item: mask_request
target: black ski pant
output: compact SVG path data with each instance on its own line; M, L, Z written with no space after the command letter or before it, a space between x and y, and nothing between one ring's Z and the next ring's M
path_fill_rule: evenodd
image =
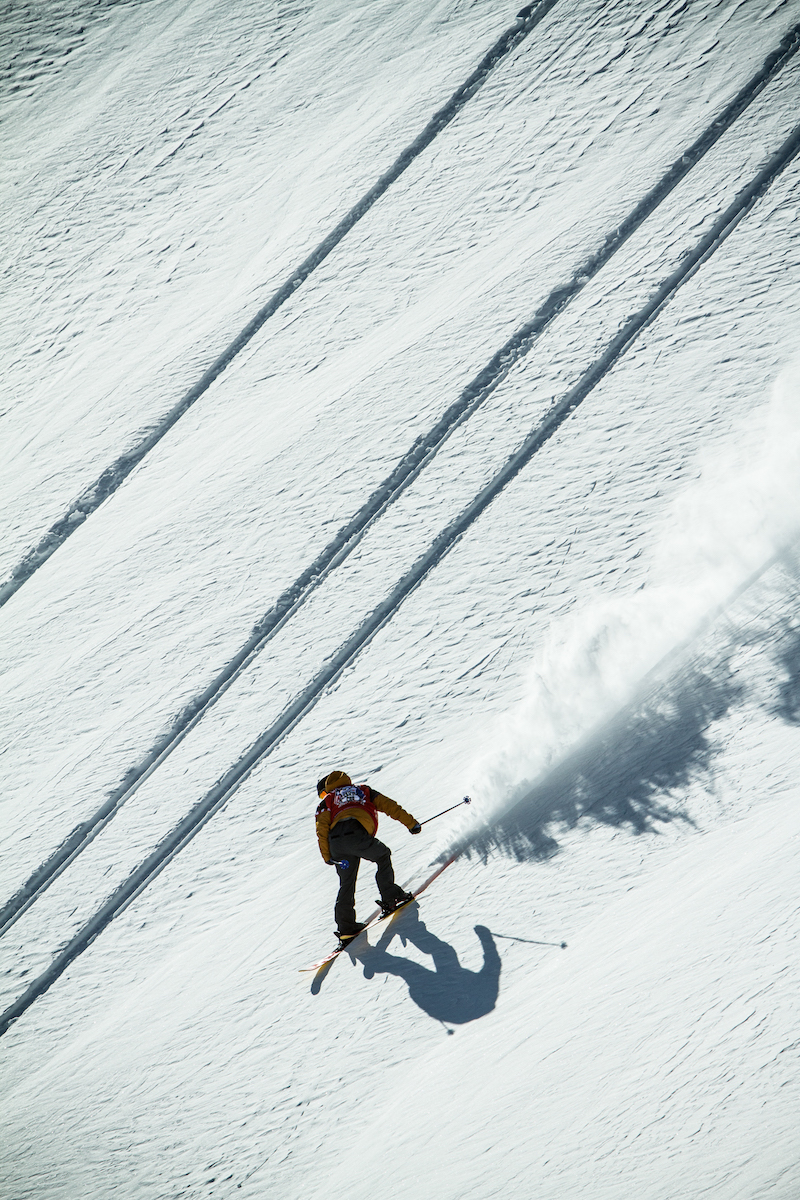
M404 893L395 881L390 848L371 835L357 819L351 818L338 821L330 831L329 841L331 858L335 861L340 885L335 907L335 915L338 931L342 933L353 932L356 923L355 898L356 883L361 858L376 863L376 881L382 902L389 904L396 902Z

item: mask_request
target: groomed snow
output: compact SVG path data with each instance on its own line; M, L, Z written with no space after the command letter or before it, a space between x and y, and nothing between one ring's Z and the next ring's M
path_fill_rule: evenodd
M791 159L560 426L400 603L397 585L590 367L796 129L800 53L782 64L710 150L546 329L110 821L0 938L6 1010L113 892L300 695L310 703L219 810L2 1036L2 1193L18 1200L207 1197L610 1200L795 1200L800 1192L797 869L800 729L800 319L799 156ZM761 67L800 18L800 2L559 0L128 478L0 608L3 838L0 903L5 903L122 781L242 647L254 627L507 341L572 277ZM164 415L462 84L516 17L485 0L240 3L191 0L92 5L64 1L47 21L27 8L9 8L2 99L4 258L0 508L3 579L96 478ZM402 883L420 883L439 856L462 851L419 902L317 977L300 971L331 947L335 882L313 839L316 778L337 766L378 786L423 820L470 793L473 803L413 838L386 818L381 825ZM328 686L314 690L317 675L382 601L391 615ZM370 912L375 890L368 870L359 883L359 915Z

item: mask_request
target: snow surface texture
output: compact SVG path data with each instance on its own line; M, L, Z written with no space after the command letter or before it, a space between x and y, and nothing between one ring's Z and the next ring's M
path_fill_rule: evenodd
M562 0L519 18L485 1L217 4L212 2L68 3L3 13L3 371L0 574L5 580L107 470L146 438L424 129L509 30L514 39L452 116L115 489L2 604L2 1007L8 1014L38 979L47 981L2 1034L2 1194L14 1197L374 1197L377 1183L398 1200L471 1197L795 1199L800 1193L800 1074L797 1061L800 658L800 335L797 133L800 57L785 38L800 22L800 2ZM403 883L419 883L439 856L462 852L414 906L316 978L298 972L329 947L335 882L313 843L314 781L335 766L376 784L423 820L469 793L474 802L409 839L400 825L381 823ZM365 916L376 892L364 871L358 909Z

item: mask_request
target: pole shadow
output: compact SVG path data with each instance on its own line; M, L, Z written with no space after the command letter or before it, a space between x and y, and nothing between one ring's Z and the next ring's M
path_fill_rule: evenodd
M483 965L477 972L463 967L454 948L431 932L420 918L418 904L412 904L395 917L376 945L354 946L349 953L354 960L362 963L364 978L370 979L379 974L395 975L406 982L411 1000L428 1015L444 1024L462 1025L485 1016L494 1009L499 992L501 960L491 933L485 926L473 927L483 949ZM387 947L396 935L404 944L410 943L433 961L432 968L401 956L389 953Z

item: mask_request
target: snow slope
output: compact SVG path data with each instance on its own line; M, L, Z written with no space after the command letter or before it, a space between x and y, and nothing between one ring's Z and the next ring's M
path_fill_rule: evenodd
M658 188L800 21L800 3L557 3L522 19L482 2L236 5L153 0L88 9L64 4L51 26L11 7L2 112L8 284L3 290L3 571L5 577L104 470L159 422L300 263L391 165L509 29L517 39L460 109L106 500L3 604L3 902L16 896L72 832L89 826L110 793L125 800L3 932L3 1007L8 1010L121 887L115 917L2 1033L4 1191L16 1197L372 1196L380 1186L397 1196L790 1197L798 1195L796 764L800 715L797 536L800 519L800 243L796 231L800 158L785 147L796 131L800 56L787 51L673 188ZM413 908L318 978L297 972L329 945L335 883L313 844L314 781L336 765L374 782L423 820L469 791L475 804L410 842L400 826L381 824L403 882L425 879L436 855L463 852ZM252 633L364 505L369 519L235 673L231 664ZM492 380L385 504L370 498L488 367ZM651 192L652 209L595 272L591 259ZM574 410L512 469L515 454L565 396ZM209 811L161 863L159 846L204 797ZM532 336L526 325L573 279L572 298ZM170 741L189 705L215 687L213 704ZM607 350L633 320L636 336L609 357ZM158 860L137 892L133 873L152 855ZM367 872L358 891L363 914L375 893ZM129 785L159 744L164 761Z

